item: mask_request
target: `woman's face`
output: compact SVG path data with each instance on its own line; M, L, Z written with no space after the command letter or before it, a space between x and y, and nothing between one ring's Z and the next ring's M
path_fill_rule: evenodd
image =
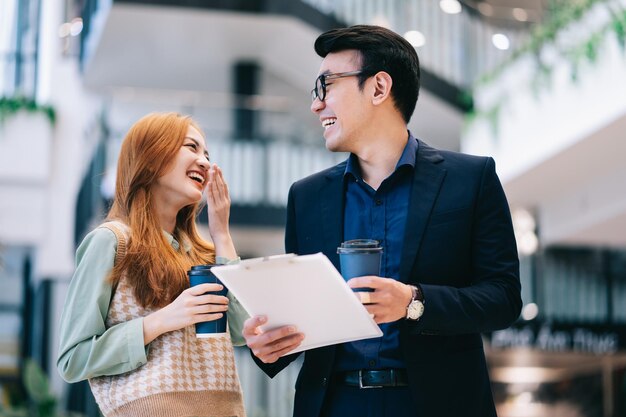
M201 200L203 191L208 181L208 170L210 166L209 157L203 137L199 131L192 126L190 126L182 145L175 157L169 170L158 179L153 187L153 194L156 204L165 205L178 211L186 206L196 203Z

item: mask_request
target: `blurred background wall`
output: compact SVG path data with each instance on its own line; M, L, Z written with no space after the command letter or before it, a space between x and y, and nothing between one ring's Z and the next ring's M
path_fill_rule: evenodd
M56 375L57 324L73 269L74 250L88 230L101 221L112 196L117 154L125 132L140 116L153 111L176 111L194 116L206 133L211 158L223 168L232 194L232 234L242 258L281 253L287 189L292 182L347 157L325 151L319 123L309 111L311 89L321 61L312 48L314 39L326 29L358 23L381 24L408 38L421 58L423 87L410 127L413 134L435 147L494 157L512 209L521 259L524 308L521 318L509 329L484 336L499 416L626 416L626 141L622 138L626 127L626 0L141 0L0 0L0 404L5 408L40 401L23 383L31 359L44 371L59 410L73 410L89 416L99 415L86 383L67 385ZM297 365L292 365L272 382L256 369L244 347L235 352L249 416L290 416ZM199 219L206 234L206 216Z

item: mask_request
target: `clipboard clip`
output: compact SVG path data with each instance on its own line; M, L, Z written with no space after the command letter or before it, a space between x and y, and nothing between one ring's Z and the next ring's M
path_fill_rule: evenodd
M287 254L284 254L267 256L263 257L249 259L241 262L241 265L243 268L248 270L255 265L271 261L279 261L284 260L291 264L298 255L291 253Z

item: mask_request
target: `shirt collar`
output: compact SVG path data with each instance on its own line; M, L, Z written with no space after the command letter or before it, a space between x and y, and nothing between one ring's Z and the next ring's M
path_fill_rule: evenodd
M419 146L419 143L409 130L409 137L402 154L396 166L396 170L402 166L409 166L413 169L415 167L417 151Z
M415 167L417 151L419 146L419 143L409 130L409 135L408 140L399 159L395 169L396 170L403 166L409 166L413 169ZM344 179L349 174L353 176L356 179L361 178L361 169L356 155L350 153L344 174Z
M180 246L180 243L175 239L173 235L164 230L163 229L163 234L172 247L176 250L179 250ZM183 248L185 252L189 252L191 248L191 246L187 239L186 240L183 236L182 240Z

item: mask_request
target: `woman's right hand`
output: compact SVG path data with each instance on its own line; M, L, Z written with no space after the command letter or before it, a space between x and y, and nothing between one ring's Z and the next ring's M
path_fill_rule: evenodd
M215 246L215 255L229 259L237 259L237 254L229 230L229 221L231 202L227 185L223 177L222 171L216 164L212 164L208 172L207 193L207 207L209 234Z
M201 284L190 288L182 292L173 302L159 310L150 314L144 318L143 322L144 338L144 345L148 344L157 337L164 333L180 329L194 324L200 322L218 320L228 309L228 298L224 296L204 293L220 291L223 287L219 284Z

